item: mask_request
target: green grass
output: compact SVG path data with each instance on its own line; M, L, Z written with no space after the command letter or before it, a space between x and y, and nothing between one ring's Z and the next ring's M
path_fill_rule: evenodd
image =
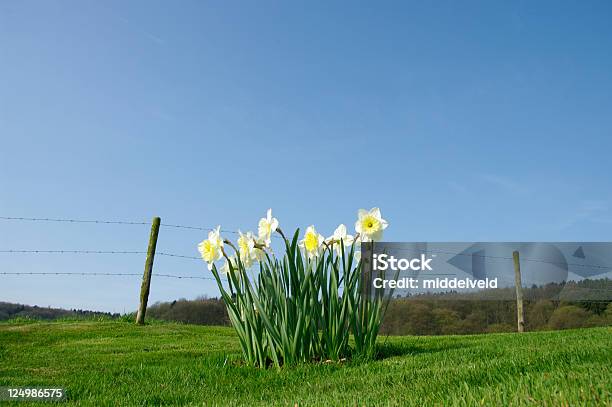
M164 323L138 327L126 322L13 322L0 324L0 386L66 387L70 403L88 405L157 405L161 404L252 405L263 404L298 405L372 405L376 404L411 405L612 405L612 328L595 328L569 331L436 337L389 337L380 348L381 358L370 362L346 362L342 364L309 364L281 370L260 370L242 365L238 341L232 329Z

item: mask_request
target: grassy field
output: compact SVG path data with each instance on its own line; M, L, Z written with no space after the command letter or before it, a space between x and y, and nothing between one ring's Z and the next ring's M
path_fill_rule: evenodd
M612 328L595 328L569 331L437 337L397 337L381 338L381 354L378 360L365 363L321 364L300 366L281 370L259 370L241 365L238 343L232 329L163 323L139 327L123 322L0 323L0 386L61 386L67 389L69 403L89 405L211 404L354 405L396 404L401 405L612 405Z

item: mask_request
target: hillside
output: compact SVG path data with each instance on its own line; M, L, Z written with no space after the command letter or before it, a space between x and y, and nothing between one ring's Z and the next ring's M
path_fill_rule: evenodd
M75 309L69 310L58 308L46 307L42 307L35 305L31 306L29 305L4 302L0 301L0 321L22 318L46 320L52 320L62 318L81 319L104 318L118 318L121 314L86 310Z
M380 359L366 363L322 364L302 366L281 371L252 369L241 365L237 340L231 328L161 323L138 327L126 322L82 322L0 323L0 386L62 386L67 388L69 402L89 405L198 404L204 403L233 404L379 404L383 403L420 405L469 403L500 404L593 404L604 405L612 402L612 328L601 328L520 334L498 334L467 336L416 337L389 337L381 349Z

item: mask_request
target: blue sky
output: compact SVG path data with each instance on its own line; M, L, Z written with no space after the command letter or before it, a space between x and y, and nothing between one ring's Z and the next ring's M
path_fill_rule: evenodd
M612 53L612 5L608 2L420 2L373 3L335 2L244 2L2 1L0 7L0 216L146 220L157 214L170 223L250 230L270 206L286 230L313 224L327 236L340 221L352 226L358 208L380 207L389 224L387 241L611 241ZM132 277L44 277L0 276L0 300L43 305L123 311L135 310L140 280ZM147 226L80 225L0 221L0 249L146 250ZM0 254L1 271L142 272L143 256L43 255ZM213 281L156 279L152 284L151 301L217 294ZM162 229L158 250L193 255L202 232ZM206 273L205 265L195 261L158 257L156 272L195 275Z

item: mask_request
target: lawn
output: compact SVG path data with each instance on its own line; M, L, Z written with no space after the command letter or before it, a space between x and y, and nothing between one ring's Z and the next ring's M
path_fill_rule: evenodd
M230 328L158 323L141 327L125 322L88 322L0 323L0 386L66 387L69 403L88 405L212 404L269 405L368 405L387 404L410 405L562 405L612 405L612 328L594 328L568 331L462 336L380 338L380 358L374 361L312 364L277 370L262 370L242 366L238 340Z

